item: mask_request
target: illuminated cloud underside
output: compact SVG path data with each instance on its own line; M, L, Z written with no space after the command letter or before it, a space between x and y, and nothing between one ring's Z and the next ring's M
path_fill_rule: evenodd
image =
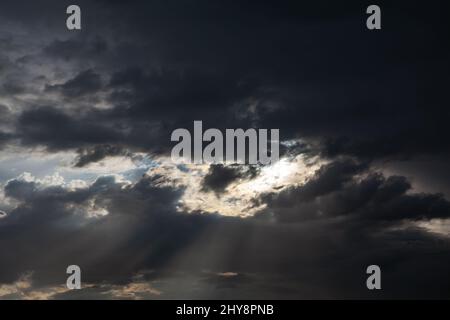
M182 169L178 166L170 162L170 159L160 159L160 165L155 168L148 171L147 174L151 176L156 176L160 175L164 177L160 184L165 185L184 188L184 193L179 203L179 210L188 212L199 211L209 213L216 213L221 215L230 216L248 217L253 215L260 210L264 208L264 205L255 205L254 200L257 200L260 195L269 192L279 192L287 186L293 186L300 185L306 182L324 162L316 158L307 160L301 155L291 159L283 158L278 162L262 168L260 173L255 179L239 179L228 186L224 194L218 195L213 192L209 192L202 190L202 181L209 169L209 165L185 164Z

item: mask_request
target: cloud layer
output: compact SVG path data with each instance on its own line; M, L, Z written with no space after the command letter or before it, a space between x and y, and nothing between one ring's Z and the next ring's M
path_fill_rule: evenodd
M83 30L79 32L68 32L64 23L67 1L2 1L0 11L0 299L46 299L99 298L112 299L217 298L449 298L450 211L448 107L449 60L448 27L445 4L381 3L384 29L372 33L365 28L365 7L356 1L337 4L326 0L308 4L297 1L229 1L217 4L210 1L81 1ZM170 133L177 128L192 129L194 119L211 128L280 128L281 160L269 166L215 165L176 165L170 162ZM383 291L369 292L365 286L367 265L379 264L383 273ZM65 290L66 266L73 264L82 267L83 290Z

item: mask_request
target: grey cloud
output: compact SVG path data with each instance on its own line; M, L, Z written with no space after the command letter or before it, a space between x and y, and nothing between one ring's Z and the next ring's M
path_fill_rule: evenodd
M58 109L50 107L41 107L28 110L22 113L18 120L18 125L21 140L24 145L44 145L51 149L67 149L100 143L106 143L120 140L121 135L112 125L95 123L94 119L82 117L77 118Z
M34 271L35 287L65 283L65 268L75 260L82 266L86 281L99 286L79 296L91 296L131 282L133 275L147 269L157 270L156 279L167 280L161 290L166 297L237 298L368 298L449 297L449 238L419 229L414 222L449 217L449 201L438 193L415 193L413 180L374 171L373 164L398 158L406 162L423 155L442 162L441 172L448 171L448 101L449 65L448 20L441 17L445 3L434 6L383 4L383 31L370 34L364 27L361 3L315 3L258 1L249 3L200 1L195 7L188 1L113 1L81 1L85 26L82 33L68 35L63 20L67 1L17 1L0 3L1 44L0 71L4 75L0 86L8 107L0 107L0 124L9 127L0 131L0 147L44 148L49 153L72 150L79 152L74 164L79 170L106 157L137 151L169 155L171 132L177 128L191 128L193 120L203 120L205 126L219 128L280 128L282 140L301 139L306 144L282 150L285 155L321 156L330 162L303 186L286 186L282 192L264 195L257 201L268 206L255 218L243 219L176 211L183 189L163 187L147 176L132 186L104 176L88 187L74 190L15 179L5 184L5 196L19 205L0 220L0 283L13 283L23 272ZM212 166L202 185L220 195L230 183L253 177L233 167ZM381 264L386 285L381 293L371 294L365 288L365 267L375 262ZM214 273L232 271L240 275L229 280L199 272L206 269ZM68 82L55 84L55 79L77 73ZM103 209L110 213L103 217L85 217ZM107 108L100 110L91 104L102 99ZM419 167L425 179L433 168Z
M88 59L94 57L98 58L101 55L105 55L108 49L108 45L105 39L101 38L99 35L93 38L76 37L65 40L55 40L43 49L43 53L51 57L60 59L68 61L84 58Z
M378 297L441 297L446 287L448 273L442 267L450 258L448 254L449 243L447 238L438 238L412 226L401 229L388 229L403 221L448 216L450 204L435 195L411 195L404 193L411 187L404 178L373 175L357 183L347 179L345 183L335 184L337 190L321 192L323 216L288 225L285 208L275 201L269 206L282 223L265 222L258 217L251 219L230 218L214 215L178 213L175 208L183 190L158 186L162 177L146 177L127 187L111 176L100 178L89 187L70 191L60 187L47 187L31 182L11 180L5 188L6 195L20 201L20 205L7 216L0 220L0 248L15 247L14 251L5 251L5 258L2 262L1 282L14 282L21 273L34 270L34 288L64 283L64 268L75 261L83 268L84 281L98 286L104 284L103 288L83 290L80 297L94 297L115 285L124 286L138 273L147 270L155 270L156 274L144 279L150 283L156 279L162 297L183 298L224 298L233 296L244 298L268 297L303 298L369 297L368 291L360 284L365 282L365 266L375 261L382 266L387 285ZM433 268L434 273L425 273L423 282L410 283L411 268L406 268L402 274L396 271L406 263L412 263L419 268ZM110 214L100 218L88 218L81 213L104 207ZM239 274L232 278L198 274L202 270L211 270L217 273L229 271ZM438 254L441 262L418 258ZM299 212L305 202L297 202L290 210ZM340 165L344 175L356 174L348 167ZM335 215L343 215L346 219L334 220ZM318 175L330 174L323 169ZM71 298L62 293L58 298ZM57 250L63 242L65 250ZM282 269L278 261L283 261ZM177 290L172 286L177 283Z
M102 87L101 77L91 69L89 69L80 73L72 79L67 81L66 83L47 86L46 89L48 91L53 91L60 92L64 95L72 98L79 97L89 94L97 93Z
M315 176L303 186L287 188L278 194L267 194L262 196L261 201L267 204L269 208L260 213L260 217L274 216L278 220L282 222L290 222L337 217L347 217L357 220L366 220L373 224L384 223L399 223L405 219L416 220L429 220L435 218L450 218L450 202L444 198L442 194L431 194L408 192L412 187L405 177L397 176L385 177L381 174L364 170L356 164L339 162L326 165L316 172ZM364 172L365 176L357 177Z
M216 192L216 194L223 193L229 184L235 181L240 178L254 178L258 173L258 169L253 166L225 166L221 164L211 165L208 173L204 178L202 182L203 184L203 190L208 191L210 190Z
M203 2L202 10L194 10L186 3L179 3L171 10L159 3L134 3L127 5L116 4L106 7L101 1L94 4L84 4L88 12L103 9L94 25L105 35L81 35L44 45L43 56L67 59L74 66L87 59L102 79L111 79L104 89L110 90L109 104L113 108L109 114L93 111L86 116L92 121L104 125L111 122L133 132L127 137L121 137L119 143L148 150L168 151L168 135L175 128L189 126L193 120L201 118L209 127L248 127L281 128L282 139L301 137L323 141L323 155L333 157L345 154L363 158L367 160L423 154L439 154L447 152L442 139L448 134L444 116L435 118L436 114L445 115L445 89L438 83L446 83L447 75L438 69L440 64L444 69L449 63L444 58L448 47L428 36L423 43L404 35L402 26L411 19L392 5L388 5L396 19L391 23L393 32L367 38L360 28L360 6L347 6L353 10L345 11L333 5L322 6L284 3L274 11L273 4L263 3L256 5L260 10L244 5L238 15L233 9L237 4L222 5L219 11L211 4ZM89 72L55 88L70 96L92 92L99 88L98 78ZM435 48L439 63L426 58L430 48ZM421 80L433 77L443 80L432 86ZM158 139L142 138L149 128ZM98 143L110 145L111 140L98 137ZM387 48L395 42L395 50L383 50L378 56L379 48ZM437 30L443 30L441 21L434 20ZM396 51L408 58L398 62ZM114 34L106 30L114 22ZM418 93L417 100L409 94L414 91ZM396 69L384 66L397 63ZM361 43L356 50L351 43ZM416 76L409 76L411 68ZM316 38L322 39L318 47ZM432 13L420 11L426 16Z
M296 203L301 203L310 201L316 198L341 188L352 179L354 175L362 172L368 168L367 164L355 162L354 160L348 159L350 160L345 160L333 162L330 164L322 166L315 174L313 178L304 185L299 187L289 187L280 194L275 196L277 198L273 201L284 206L289 206Z
M98 145L94 147L89 149L80 150L78 159L76 161L75 166L80 168L85 166L91 163L100 161L110 156L120 156L118 155L125 156L130 155L129 152L118 146L106 145Z

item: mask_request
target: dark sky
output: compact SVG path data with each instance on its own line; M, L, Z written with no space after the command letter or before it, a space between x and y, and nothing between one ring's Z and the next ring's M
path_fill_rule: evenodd
M366 29L366 8L373 2L359 1L118 1L77 1L82 13L82 31L69 31L66 27L66 9L73 1L2 1L0 5L0 298L214 298L264 298L287 299L322 298L450 298L450 143L449 108L450 58L448 7L445 1L417 2L413 1L377 2L382 11L382 30ZM171 132L178 128L193 128L193 120L202 120L205 128L280 128L281 160L271 166L222 164L177 166L170 161ZM84 288L78 291L65 291L66 267L73 264L81 266ZM382 291L366 290L366 268L373 263L382 269Z

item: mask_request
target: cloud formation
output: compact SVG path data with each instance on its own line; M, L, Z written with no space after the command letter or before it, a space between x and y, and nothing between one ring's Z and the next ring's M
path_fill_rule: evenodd
M78 1L83 13L82 32L68 32L63 21L68 1L16 1L0 3L0 290L0 298L41 299L105 298L111 299L210 298L448 298L450 254L450 183L445 179L449 161L448 93L449 71L448 19L443 16L445 2L437 5L383 3L383 29L374 33L364 28L365 8L355 1L343 3L286 1L224 2L199 1L195 6L189 1ZM190 128L196 119L211 128L280 128L281 160L269 166L205 165L178 165L168 162L171 148L170 134L176 128ZM379 263L383 273L383 292L370 292L365 288L366 266ZM64 290L67 265L79 264L83 271L83 289L77 292Z

